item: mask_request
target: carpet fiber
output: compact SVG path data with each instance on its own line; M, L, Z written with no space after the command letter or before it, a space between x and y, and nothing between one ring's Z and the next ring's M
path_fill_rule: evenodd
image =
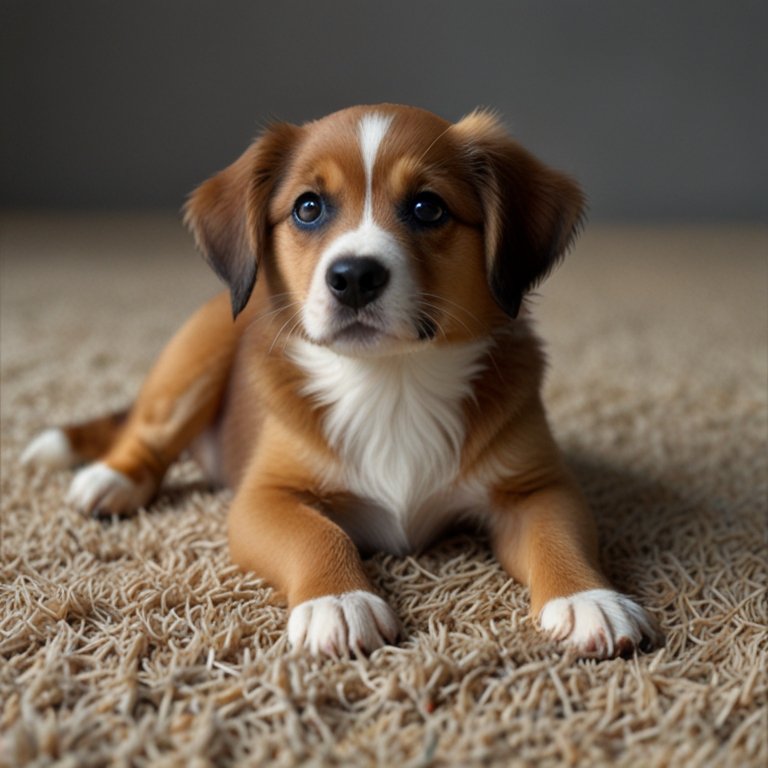
M768 233L764 230L591 228L533 303L551 357L545 396L556 433L599 518L605 567L621 589L639 598L662 623L668 643L660 650L625 661L575 661L539 635L527 613L527 590L505 577L484 539L458 534L418 557L376 556L365 565L377 587L404 620L405 640L364 660L321 662L287 652L284 609L262 582L230 566L224 537L228 492L208 489L190 461L178 464L157 501L131 519L99 522L78 515L63 502L70 475L20 469L17 460L24 443L42 427L120 407L130 401L163 342L188 313L219 288L173 217L7 216L2 222L2 598L0 612L0 765L296 765L473 765L764 766L768 761L766 586L767 421Z

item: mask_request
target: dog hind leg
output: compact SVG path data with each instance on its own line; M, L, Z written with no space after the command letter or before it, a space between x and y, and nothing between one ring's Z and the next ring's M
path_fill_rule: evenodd
M89 461L94 461L107 452L116 440L126 421L130 410L125 409L85 421L47 429L36 436L27 446L21 456L21 462L26 465L43 466L53 469L69 469Z
M238 341L246 320L232 321L228 295L220 294L197 311L168 343L147 378L136 401L121 425L111 432L104 430L105 439L99 441L96 428L83 430L85 425L67 430L48 431L31 443L24 455L28 463L70 466L83 459L99 459L78 472L72 482L67 500L87 513L120 514L131 512L149 502L156 492L169 466L188 445L215 419L226 388ZM59 462L40 460L47 455L56 455L58 450ZM35 443L47 434L47 438L35 448ZM86 437L83 442L78 452L77 440Z

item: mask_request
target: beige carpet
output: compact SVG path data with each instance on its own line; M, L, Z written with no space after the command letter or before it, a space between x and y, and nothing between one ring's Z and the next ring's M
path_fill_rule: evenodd
M44 426L113 409L129 401L163 341L191 309L218 287L172 217L16 217L2 221L2 602L0 606L0 763L15 765L330 765L428 766L471 765L765 766L768 761L766 589L768 242L767 230L588 229L575 252L541 292L536 307L552 358L546 396L557 433L599 516L607 568L621 588L639 597L663 623L667 647L639 658L598 663L573 661L536 633L528 616L526 590L506 579L483 541L457 536L416 558L376 557L367 563L375 583L404 619L406 639L364 661L316 661L287 653L284 610L260 581L236 572L228 563L223 523L229 494L209 492L190 463L180 465L157 503L132 519L102 523L81 517L62 502L69 477L19 469L16 459L27 438Z

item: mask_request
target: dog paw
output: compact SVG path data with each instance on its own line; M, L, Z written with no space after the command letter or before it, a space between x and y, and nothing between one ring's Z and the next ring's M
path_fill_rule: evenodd
M385 601L370 592L360 590L339 595L325 596L309 600L296 606L291 612L288 624L288 639L294 648L307 648L312 655L324 654L335 657L347 656L356 652L369 653L381 646L394 643L400 631L400 624L395 614Z
M67 469L76 465L80 459L74 451L68 438L63 430L56 428L51 428L45 430L36 436L26 447L21 455L20 460L23 465L46 467L52 469Z
M555 598L546 603L539 616L540 627L555 639L564 642L582 656L601 659L630 655L635 649L653 647L661 641L661 635L654 622L642 607L624 595L609 589L597 589L580 592L566 597Z
M88 466L78 472L73 479L67 497L67 501L83 512L106 516L131 512L143 506L151 499L154 489L150 482L139 484L121 472L113 469L104 463L100 462Z

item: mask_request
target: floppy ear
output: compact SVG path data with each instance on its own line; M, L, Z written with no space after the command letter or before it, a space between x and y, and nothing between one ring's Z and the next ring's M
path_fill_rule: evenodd
M513 318L518 314L524 295L546 276L568 249L578 231L584 215L585 198L578 185L565 175L547 167L508 136L496 117L489 112L475 111L452 127L465 150L483 205L487 272L491 291L500 307Z
M268 204L289 154L296 141L301 129L290 124L276 124L270 128L247 149L234 163L199 186L190 196L183 209L185 223L194 235L196 243L209 265L230 288L233 316L237 316L246 305L255 283L259 262L269 247Z

